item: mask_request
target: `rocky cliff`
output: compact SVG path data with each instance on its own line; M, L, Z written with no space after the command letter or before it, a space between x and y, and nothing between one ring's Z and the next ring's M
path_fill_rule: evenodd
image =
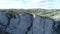
M59 34L60 30L60 24L59 26L60 23L56 21L52 20L54 19L47 18L43 18L43 17L30 14L26 13L20 14L14 16L11 14L3 12L0 12L0 34Z

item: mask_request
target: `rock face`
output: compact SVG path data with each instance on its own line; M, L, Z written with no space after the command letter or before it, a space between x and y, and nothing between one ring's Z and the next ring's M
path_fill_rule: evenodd
M44 32L44 19L38 16L37 15L34 19L33 26L33 34L43 34Z
M17 34L28 34L28 30L29 32L31 28L33 24L32 25L33 21L33 15L29 14L23 14L19 15L20 17L20 22L17 28L19 28L17 30Z
M0 30L3 30L0 32L4 34L5 31L9 22L9 18L8 20L9 16L8 14L4 12L0 12Z
M45 29L44 27L45 31L45 34L53 34L53 27L52 29L54 22L54 21L49 19L45 19Z
M0 15L0 26L4 28L3 29L5 28L8 22L8 18L6 13L1 12Z
M44 18L37 16L34 18L33 29L33 34L52 34L53 32L53 27L52 29L54 22L54 21L50 19Z
M33 15L29 14L20 14L22 15L17 15L15 19L14 16L12 19L11 17L10 23L6 30L8 32L11 34L28 34L28 33L30 30L33 24L32 25L33 21Z
M60 33L60 23L58 21L58 23L51 19L47 18L43 18L43 17L30 14L27 13L21 14L14 16L12 14L8 14L4 12L0 12L0 34L60 34L59 31Z
M10 23L7 28L6 31L12 34L15 34L16 32L17 27L19 22L19 20L16 16L16 18L12 18L10 21Z

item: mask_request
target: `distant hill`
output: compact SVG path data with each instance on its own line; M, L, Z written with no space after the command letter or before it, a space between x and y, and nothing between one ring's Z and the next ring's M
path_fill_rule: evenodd
M28 13L35 14L41 16L42 16L46 17L44 16L48 17L56 15L59 15L60 13L60 9L42 9L38 8L40 9L0 9L0 12L6 12L14 14L18 14L22 12L23 14L23 12Z

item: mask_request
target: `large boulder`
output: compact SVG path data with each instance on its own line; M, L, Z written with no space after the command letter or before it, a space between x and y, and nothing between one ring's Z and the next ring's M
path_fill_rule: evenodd
M2 28L4 30L8 22L8 18L6 13L4 12L0 12L0 25Z
M20 20L17 15L15 19L14 16L10 21L10 23L7 28L6 31L7 32L9 32L11 34L16 34L16 31L18 26L20 22Z
M29 31L32 31L33 19L33 15L29 14L20 14L16 16L16 18L13 17L10 21L10 23L6 30L6 32L9 32L11 34L25 34L32 33Z
M8 22L7 14L5 13L0 12L0 25L3 24L1 25L6 25Z
M33 24L33 15L29 14L21 14L20 17L20 22L18 26L17 34L27 34L28 32L31 28Z

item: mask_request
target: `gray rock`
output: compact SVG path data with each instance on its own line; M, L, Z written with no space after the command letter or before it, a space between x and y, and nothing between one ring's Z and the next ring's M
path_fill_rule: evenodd
M53 27L54 21L50 19L45 19L45 29L44 27L45 31L45 34L53 34Z
M6 13L4 12L0 12L0 25L3 26L3 30L4 29L8 22L8 18Z
M5 34L9 33L9 34L60 34L59 32L60 32L60 23L56 23L52 19L44 18L39 16L35 16L36 15L28 14L28 13L20 14L13 17L12 13L11 15L4 12L0 12L0 28L2 29L0 30L1 32L0 33L5 33ZM6 28L6 31L5 31ZM33 16L34 16L34 17ZM8 17L9 17L9 18ZM12 17L13 17L13 18ZM8 24L9 23L9 24Z
M10 33L11 34L16 34L16 32L19 22L19 18L17 16L16 18L12 18L10 21L10 25L7 27L6 31Z
M3 28L0 24L0 34L4 34Z
M44 19L38 16L35 16L33 23L33 34L44 34Z
M0 13L0 23L4 25L6 25L8 23L8 19L6 13Z
M35 16L33 24L33 34L53 34L53 29L54 21L51 19L41 17L37 16Z
M9 32L10 34L25 34L26 33L28 34L28 31L30 33L32 32L32 28L31 31L28 29L32 27L31 25L34 25L32 24L33 23L33 16L31 14L22 14L22 15L18 15L18 16L16 16L16 18L13 18L10 20L10 25L7 28L6 31ZM30 31L30 32L29 31Z
M17 34L28 34L26 33L30 30L28 29L31 28L33 24L30 23L33 23L33 16L30 14L21 14L20 17L20 22L18 26Z

